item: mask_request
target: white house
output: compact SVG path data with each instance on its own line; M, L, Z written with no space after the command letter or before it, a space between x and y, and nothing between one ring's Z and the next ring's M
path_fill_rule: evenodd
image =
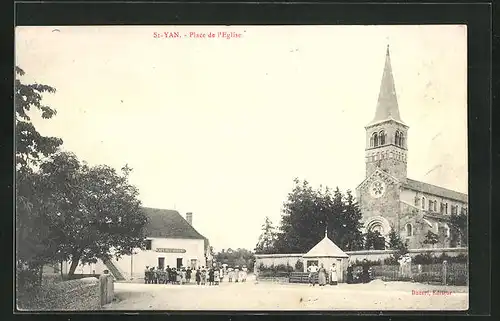
M192 213L187 213L185 219L180 215L178 211L143 207L143 209L148 218L148 222L145 228L145 234L147 238L146 250L137 250L132 256L123 256L119 259L115 259L105 262L99 261L95 264L79 265L74 273L89 274L100 274L107 269L114 275L116 279L135 279L144 277L144 271L146 266L153 267L167 267L167 266L179 268L182 266L195 268L196 267L207 266L211 259L209 241L194 228L192 224ZM70 263L65 263L63 267L63 272L67 273Z

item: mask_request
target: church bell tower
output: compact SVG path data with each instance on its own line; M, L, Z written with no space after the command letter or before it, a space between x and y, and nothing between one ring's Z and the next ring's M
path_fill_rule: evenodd
M391 64L389 46L387 46L384 68L376 110L374 119L365 127L366 133L365 164L366 162L366 178L378 168L386 172L401 181L405 180L407 176L407 140L408 126L401 119L399 110Z

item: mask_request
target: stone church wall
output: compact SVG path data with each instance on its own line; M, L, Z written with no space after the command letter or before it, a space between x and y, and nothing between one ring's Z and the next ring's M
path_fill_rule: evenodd
M359 191L358 199L361 211L363 214L363 221L375 216L381 216L386 218L389 222L391 224L397 225L397 218L400 211L399 204L399 186L392 184L388 184L386 192L381 198L374 198L370 195L369 190L370 186L369 185L364 189Z

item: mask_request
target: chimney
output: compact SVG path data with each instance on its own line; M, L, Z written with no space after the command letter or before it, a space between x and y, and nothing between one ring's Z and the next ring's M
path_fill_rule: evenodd
M193 214L192 212L188 212L187 214L186 212L186 220L191 226L192 224L192 220Z

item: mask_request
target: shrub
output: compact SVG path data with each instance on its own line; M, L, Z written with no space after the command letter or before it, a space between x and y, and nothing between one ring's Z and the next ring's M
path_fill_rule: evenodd
M303 271L304 267L304 265L302 261L301 260L297 260L297 262L295 264L295 271Z
M382 261L380 259L375 261L367 260L366 263L370 266L378 266L382 265ZM351 263L354 267L358 266L362 266L364 263L364 261L361 261L357 260Z

